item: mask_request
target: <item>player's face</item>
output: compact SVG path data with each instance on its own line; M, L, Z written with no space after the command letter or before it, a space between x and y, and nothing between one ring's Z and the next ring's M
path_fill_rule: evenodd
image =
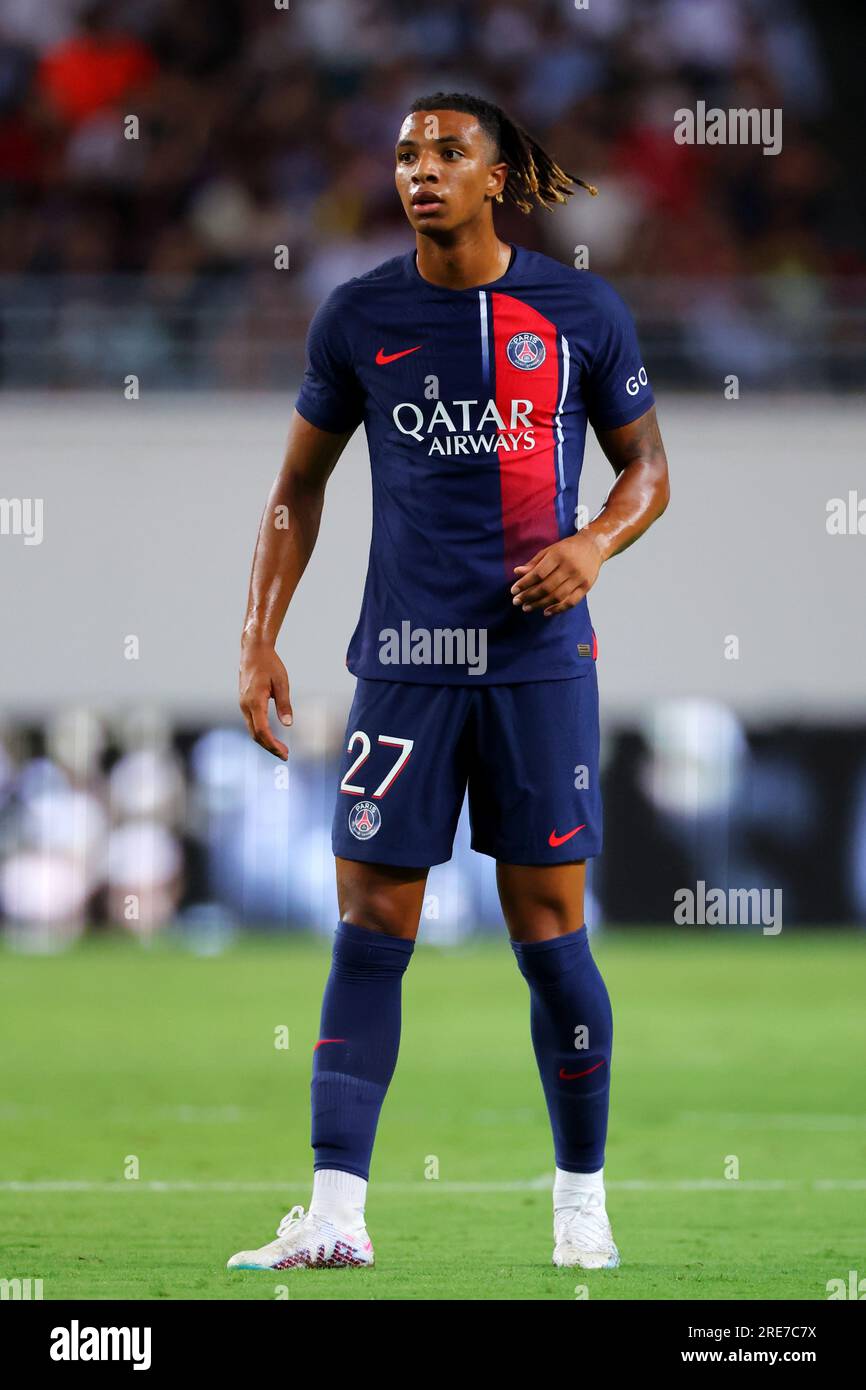
M396 149L396 184L406 214L415 231L434 236L452 231L489 212L490 201L504 187L508 165L493 162L495 151L489 138L472 115L448 110L435 110L410 114L402 125Z

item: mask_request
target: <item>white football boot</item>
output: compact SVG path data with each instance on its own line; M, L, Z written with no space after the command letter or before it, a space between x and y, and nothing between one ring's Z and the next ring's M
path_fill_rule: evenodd
M603 1193L589 1192L576 1199L574 1204L554 1212L554 1241L553 1264L562 1267L578 1267L586 1269L612 1269L619 1266L620 1258L606 1211Z
M305 1212L303 1207L299 1205L292 1208L279 1225L276 1239L256 1250L238 1252L227 1263L227 1269L280 1271L295 1268L371 1267L374 1263L374 1250L365 1229L349 1234L339 1230L326 1219Z

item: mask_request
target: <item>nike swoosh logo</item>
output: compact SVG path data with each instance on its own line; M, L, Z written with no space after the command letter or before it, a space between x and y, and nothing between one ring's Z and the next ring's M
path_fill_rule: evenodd
M375 360L377 365L385 365L411 354L421 349L422 345L395 353L391 354L385 354L384 350L380 348L377 353Z
M576 1073L567 1073L564 1068L560 1068L559 1077L564 1080L570 1080L579 1078L590 1074L605 1064L603 1058L601 1061L584 1071Z
M549 845L554 848L558 847L566 842L581 830L585 828L585 823L576 827L562 836L558 836L554 829L549 836Z
M317 1050L320 1046L331 1043L345 1043L347 1039L339 1038L324 1038L318 1040L313 1049L313 1051Z

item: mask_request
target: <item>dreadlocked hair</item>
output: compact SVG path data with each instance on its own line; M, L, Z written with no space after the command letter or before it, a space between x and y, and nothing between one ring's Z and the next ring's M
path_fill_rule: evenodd
M528 132L510 119L499 106L482 98L459 92L438 92L417 99L411 104L410 113L434 110L454 110L473 115L497 148L499 160L509 165L503 193L525 214L531 213L533 201L550 210L556 203L563 204L575 191L574 184L583 187L594 198L599 191L594 185L566 172ZM501 193L496 200L502 201Z

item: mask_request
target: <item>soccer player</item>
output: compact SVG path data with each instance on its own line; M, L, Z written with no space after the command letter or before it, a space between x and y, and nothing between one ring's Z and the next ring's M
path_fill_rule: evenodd
M608 993L592 955L583 917L585 861L601 851L596 643L585 599L604 562L634 542L664 510L669 496L666 458L631 316L606 281L497 238L493 206L508 197L524 212L566 201L577 181L496 105L462 93L439 93L413 102L396 144L396 184L417 247L338 287L313 317L307 363L283 465L264 511L253 564L240 670L241 707L254 740L278 758L289 756L267 722L271 698L283 726L292 722L288 677L274 647L280 626L316 541L327 480L358 424L365 424L372 470L373 517L368 576L347 663L357 678L332 826L340 916L313 1057L312 1100L313 1191L309 1212L294 1207L268 1245L234 1255L228 1268L265 1269L373 1264L365 1201L375 1131L399 1050L402 977L412 957L429 867L447 860L467 786L474 848L495 858L501 907L531 1002L531 1033L554 1138L554 1264L611 1269L620 1261L605 1208L603 1169L610 1085L612 1018ZM617 475L605 504L592 522L574 529L587 420Z

